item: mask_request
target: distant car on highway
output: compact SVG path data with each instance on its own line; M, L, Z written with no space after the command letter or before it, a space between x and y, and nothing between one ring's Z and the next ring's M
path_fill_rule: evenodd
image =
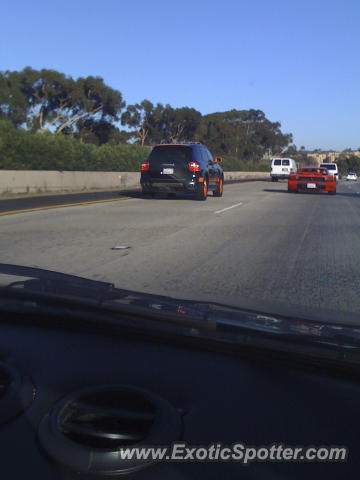
M294 159L288 158L273 158L271 162L271 170L270 175L273 182L283 178L288 178L289 174L296 173L297 169L297 165Z
M300 168L296 174L289 175L288 182L288 193L309 191L314 192L327 192L332 195L336 195L337 182L336 177L325 168L315 166L313 167L306 167Z
M205 145L193 142L185 142L187 143L159 144L154 147L149 157L141 166L141 182L142 191L145 196L154 196L156 192L166 192L170 197L178 192L194 194L198 200L206 200L209 191L213 191L213 196L220 197L223 195L223 184L224 178L223 171L220 165L223 162L221 157L213 157Z
M357 174L355 172L351 171L349 171L346 178L347 181L357 181Z
M338 166L336 163L331 163L333 162L325 163L325 162L320 164L320 168L325 168L336 177L336 180L340 179L341 177Z

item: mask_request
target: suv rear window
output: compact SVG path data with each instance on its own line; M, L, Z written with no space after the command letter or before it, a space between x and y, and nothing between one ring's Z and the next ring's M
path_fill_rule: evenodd
M162 146L160 147L155 147L152 151L149 157L149 162L156 163L163 163L176 164L177 162L182 163L185 161L192 161L191 154L191 148L187 147L179 146Z
M289 166L290 165L290 161L288 160L282 160L282 165L285 166Z
M281 160L274 160L274 165L277 166L281 165Z

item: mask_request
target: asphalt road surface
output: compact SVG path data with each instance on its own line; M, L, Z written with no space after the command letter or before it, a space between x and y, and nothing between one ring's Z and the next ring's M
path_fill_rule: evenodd
M222 198L209 197L206 202L198 202L185 195L172 200L163 195L153 199L144 199L137 193L120 196L117 201L43 210L0 216L0 262L39 267L111 282L118 287L176 297L215 301L281 313L316 313L320 308L333 320L342 320L349 314L360 319L360 183L340 181L336 197L325 194L287 194L287 182L255 182L227 185Z

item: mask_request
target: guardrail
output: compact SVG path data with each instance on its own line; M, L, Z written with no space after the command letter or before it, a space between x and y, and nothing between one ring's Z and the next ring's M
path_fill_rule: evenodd
M140 179L140 173L136 172L104 172L94 171L90 172L78 171L22 171L0 170L0 195L5 196L11 195L26 194L55 193L82 191L119 189L122 190L138 187ZM229 183L241 181L269 179L269 172L225 172L224 177L225 183Z

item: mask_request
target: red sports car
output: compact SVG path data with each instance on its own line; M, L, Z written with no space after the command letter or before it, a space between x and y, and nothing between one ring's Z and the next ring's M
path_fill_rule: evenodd
M290 174L288 178L288 192L310 191L317 192L327 192L335 196L337 183L334 175L330 174L328 170L324 168L313 166L315 167L305 167L301 168L295 173Z

